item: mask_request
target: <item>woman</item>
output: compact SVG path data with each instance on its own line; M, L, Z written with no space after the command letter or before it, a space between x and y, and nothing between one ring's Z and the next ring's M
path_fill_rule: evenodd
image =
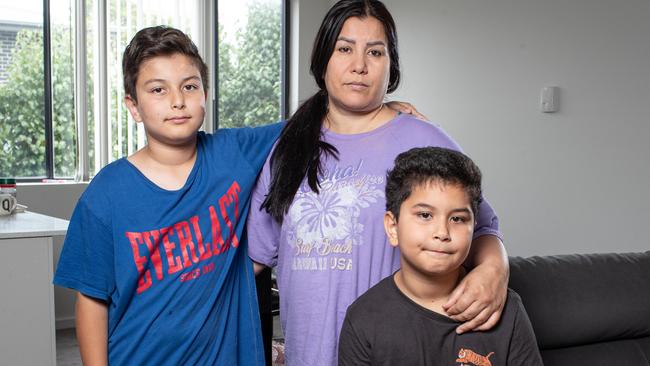
M390 14L380 1L342 0L332 7L321 24L312 52L311 71L320 90L301 105L287 123L272 155L266 164L255 189L248 223L249 255L256 263L256 271L265 266L277 266L278 283L281 294L281 319L285 337L285 356L290 365L335 365L338 337L347 306L370 287L399 268L399 254L387 243L383 227L385 175L397 154L413 147L431 145L459 149L458 145L438 127L385 107L383 101L386 94L394 91L399 84L400 75L395 26ZM490 329L498 320L506 293L508 271L506 255L499 237L497 217L485 201L480 208L472 246L472 270L459 284L445 306L454 319L464 322L457 331Z

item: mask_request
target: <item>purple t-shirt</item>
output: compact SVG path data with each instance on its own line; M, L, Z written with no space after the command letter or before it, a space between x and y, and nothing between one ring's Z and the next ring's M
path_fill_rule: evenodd
M254 261L277 268L281 321L285 337L285 354L288 365L336 365L338 337L348 307L357 297L399 268L400 258L398 250L388 244L383 225L383 216L385 212L385 179L387 170L392 168L396 155L413 147L436 146L460 150L459 146L439 127L403 114L374 130L366 133L347 135L324 131L324 139L339 150L339 160L329 157L324 160L320 194L313 193L304 180L281 226L259 208L269 190L270 170L268 158L252 196L252 205L248 221L249 255ZM474 237L489 234L500 236L497 217L485 200L480 206Z

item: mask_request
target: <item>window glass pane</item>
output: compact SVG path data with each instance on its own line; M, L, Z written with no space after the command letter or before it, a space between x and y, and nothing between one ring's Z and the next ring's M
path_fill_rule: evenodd
M42 16L43 16L42 0L22 0L20 1L4 1L0 3L0 176L25 177L46 176L45 162L44 92Z
M219 67L218 103L219 107L218 115L219 127L229 127L252 126L278 121L281 117L281 84L282 0L243 0L241 1L220 1L218 7Z
M121 66L122 54L126 46L137 31L147 26L160 25L169 25L188 33L198 47L201 43L198 38L200 21L199 6L199 0L108 0L108 33L107 37L108 47L108 72L109 94L108 114L109 120L109 160L114 160L132 154L145 144L145 134L141 124L136 124L129 115L123 101L124 96Z
M74 80L75 76L74 57L74 44L75 40L74 25L74 2L70 0L50 0L51 60L52 80L51 88L52 96L52 117L54 160L54 176L61 178L71 178L75 176L77 161L75 110L74 101Z

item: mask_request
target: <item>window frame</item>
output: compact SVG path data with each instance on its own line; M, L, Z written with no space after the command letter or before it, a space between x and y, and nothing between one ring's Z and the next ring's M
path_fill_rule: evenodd
M87 12L85 0L74 0L74 98L76 137L76 174L72 179L55 177L53 119L51 25L50 0L43 0L44 107L45 141L45 176L17 177L17 181L22 183L55 181L78 182L86 182L91 179L88 157L89 148L88 143L87 98L86 94L87 86L86 78L87 46L86 18ZM97 26L97 40L98 78L95 82L97 92L94 96L97 112L95 118L99 120L99 141L95 141L98 150L100 168L106 166L109 162L108 106L109 102L107 56L107 0L96 0L98 12L95 19ZM218 1L201 0L199 5L204 16L197 21L202 23L199 49L204 50L205 64L212 65L212 70L208 98L213 102L207 105L204 125L207 132L215 132L219 127L218 91L219 79L219 40L217 36L218 22ZM281 41L280 76L281 80L280 117L283 121L288 116L289 96L288 70L289 60L289 4L290 0L281 0Z
M51 43L50 4L50 0L43 0L43 28L44 66L44 117L45 129L45 166L46 177L54 177L53 119L53 113L52 108L53 104L52 91Z

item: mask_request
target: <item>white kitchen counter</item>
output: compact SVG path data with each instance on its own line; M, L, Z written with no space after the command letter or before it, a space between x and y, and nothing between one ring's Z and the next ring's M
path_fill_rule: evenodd
M27 211L28 212L17 213L7 216L0 216L0 239L15 238L42 237L61 235L65 235L68 225L68 221L53 217Z
M0 365L56 365L55 319L53 285L53 236L65 235L69 221L30 212L24 212L6 216L0 216L0 279Z

